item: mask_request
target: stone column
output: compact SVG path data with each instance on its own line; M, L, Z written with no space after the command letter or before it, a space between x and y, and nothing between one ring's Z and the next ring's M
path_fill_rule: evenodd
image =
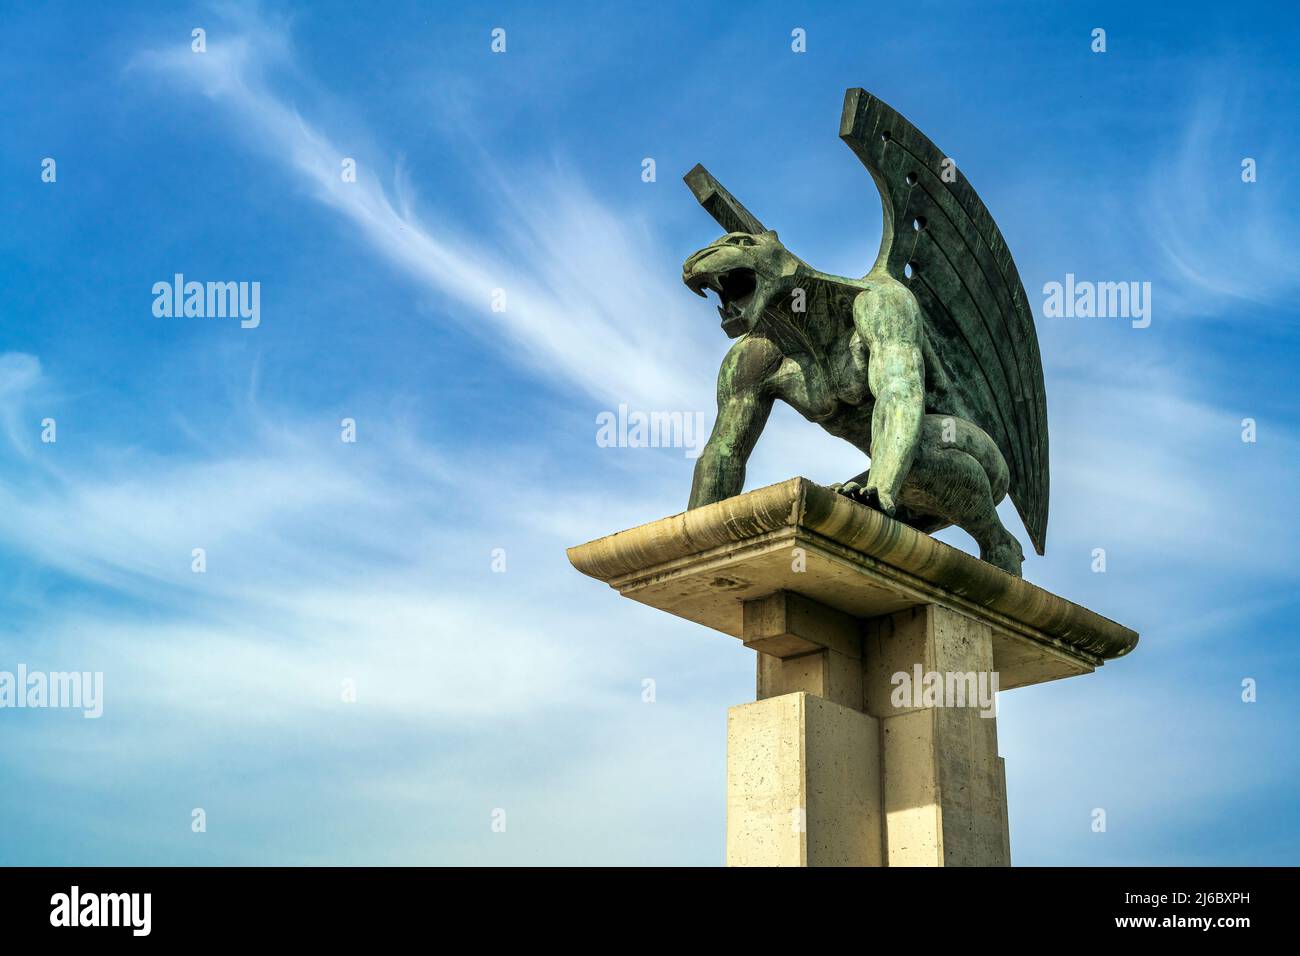
M881 866L879 723L872 717L801 690L732 708L728 711L726 861L730 866Z
M1009 834L1003 761L998 752L996 718L992 700L994 667L991 626L933 603L864 622L866 710L880 722L883 776L882 817L887 866L994 866L1010 864ZM926 700L928 674L943 682L934 699ZM898 695L912 698L895 703Z
M879 722L863 711L862 632L858 619L784 589L768 596L742 603L742 642L757 651L757 701L728 710L727 815L727 865L880 865L882 857L880 818L881 796Z
M569 549L570 560L579 570L609 584L624 596L733 636L757 652L756 701L728 711L727 862L731 865L878 865L901 866L1008 865L1010 861L1004 763L998 753L992 691L1039 683L1088 673L1137 646L1137 633L799 477Z

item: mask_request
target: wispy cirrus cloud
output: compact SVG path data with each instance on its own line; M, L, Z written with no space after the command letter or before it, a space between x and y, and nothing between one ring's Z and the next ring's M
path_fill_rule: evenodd
M16 727L3 763L20 790L54 788L62 817L24 811L38 832L55 831L81 801L96 801L95 820L113 821L113 839L86 838L73 848L45 841L34 860L220 862L526 862L531 858L595 862L592 852L562 835L621 826L617 811L550 817L595 777L626 806L650 803L667 788L698 789L698 783L669 781L668 767L706 763L715 745L694 730L706 708L678 681L675 706L660 719L640 700L642 675L667 673L657 628L611 640L602 601L566 602L565 593L594 591L562 558L574 523L557 526L527 497L503 495L474 462L451 462L402 426L373 422L357 445L342 443L331 423L299 418L251 403L232 409L231 439L210 442L200 454L121 455L113 448L84 448L63 463L45 446L46 466L6 468L0 490L0 549L20 556L26 572L7 579L0 666L104 672L105 716L74 724L44 712ZM37 390L50 387L31 356L0 356L0 411L23 419ZM533 825L512 841L487 842L489 813L499 805ZM194 805L213 813L213 833L201 843L180 839ZM330 818L340 844L293 823L303 814ZM740 647L709 641L698 669ZM257 834L281 813L286 817L271 842ZM28 428L17 437L30 458L38 454ZM205 549L206 568L193 571L194 547ZM638 753L630 750L654 725L659 729ZM319 786L322 772L335 778L327 794ZM637 780L659 773L651 790Z
M610 641L600 602L574 607L555 596L590 587L562 559L578 521L554 522L555 508L590 512L595 496L557 495L545 514L514 485L485 479L481 461L452 464L408 429L371 427L356 447L340 444L334 423L285 414L272 419L251 404L234 410L228 441L205 435L202 447L158 452L78 444L68 455L43 454L39 469L10 470L0 491L0 543L31 570L9 582L9 630L0 641L6 660L106 672L106 718L87 728L32 722L7 760L33 788L68 780L66 761L102 769L78 799L112 800L149 780L174 803L145 819L113 819L132 836L128 861L187 860L195 852L167 836L188 805L225 805L238 827L209 845L228 863L262 859L267 849L252 834L287 796L365 832L330 850L310 831L280 845L278 859L352 859L360 846L390 863L481 859L488 846L442 827L421 847L400 819L441 805L447 825L503 802L526 816L563 805L577 780L604 779L655 711L641 703L641 674L668 672L649 631ZM338 175L345 150L294 107L287 89L312 85L297 67L285 27L234 10L238 32L211 39L203 56L180 46L137 56L129 72L163 77L218 104L245 144L288 172L379 256L449 304L444 314L498 344L548 383L571 387L610 406L680 407L712 392L714 347L702 350L672 302L685 299L673 263L658 262L646 229L600 203L561 172L531 178L525 190L510 185L516 171L482 170L501 219L468 233L446 218L424 213L398 163L363 161L355 184ZM35 356L12 355L0 363L0 398L12 450L33 457L29 418L35 389L50 387ZM677 708L639 769L702 760L714 745L699 742L688 682L677 682ZM549 859L564 859L562 821L549 820L538 837L499 842L505 863L550 845ZM368 776L321 795L318 768L340 760L364 763ZM256 780L214 779L209 766L263 767ZM708 643L692 669L737 652L730 642ZM512 568L532 564L532 573L491 573L496 547ZM309 762L311 782L297 790L292 764ZM384 164L396 170L389 190L369 171ZM342 681L356 682L357 704L340 699ZM508 294L506 311L489 309L495 287ZM575 747L578 724L590 725L593 739ZM196 546L206 553L203 574L190 567ZM606 736L615 725L626 729L613 752ZM623 805L652 798L646 790L624 795ZM546 773L525 769L544 752ZM496 446L501 461L528 457ZM172 793L174 779L199 791ZM598 813L573 826L603 825ZM66 760L37 759L56 748Z
M645 407L681 407L688 399L710 394L713 349L681 310L687 295L676 278L678 264L667 262L642 224L597 201L583 185L564 172L496 168L476 149L465 182L440 184L440 189L484 189L496 219L469 232L443 215L417 213L415 192L398 162L360 161L355 182L343 181L340 164L345 157L357 158L355 146L340 147L369 140L363 130L349 130L345 138L319 128L273 87L269 77L282 73L306 88L316 85L297 68L286 24L259 20L244 12L237 21L240 32L210 38L206 54L195 54L185 45L142 52L130 63L129 72L145 71L202 94L227 113L230 126L246 143L300 178L314 199L339 213L381 257L448 301L450 316L500 342L515 359L548 380L575 386L607 403L628 402ZM394 171L390 195L373 170L389 165ZM493 293L504 290L505 309L493 311Z
M1196 97L1180 138L1152 162L1140 208L1148 237L1161 252L1173 280L1162 284L1161 292L1169 309L1192 316L1212 314L1231 304L1277 305L1300 289L1300 259L1296 255L1295 238L1300 232L1299 204L1289 171L1290 131L1267 123L1268 138L1260 138L1257 112L1250 109L1256 95L1240 82L1221 85ZM1254 162L1256 181L1243 181L1243 161ZM1257 120L1253 126L1246 122L1247 115Z

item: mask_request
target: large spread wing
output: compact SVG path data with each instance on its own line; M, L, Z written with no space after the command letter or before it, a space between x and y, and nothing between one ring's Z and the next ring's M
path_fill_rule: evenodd
M839 133L869 171L882 197L884 220L881 248L872 272L885 272L909 286L923 310L931 345L966 413L996 440L1010 468L1010 494L1040 555L1044 550L1049 501L1047 412L1041 359L1032 313L1014 261L995 222L973 188L940 149L895 110L862 89L847 90Z

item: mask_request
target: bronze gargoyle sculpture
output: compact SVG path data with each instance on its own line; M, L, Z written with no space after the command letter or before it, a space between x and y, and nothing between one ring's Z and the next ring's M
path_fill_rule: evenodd
M861 280L825 274L794 255L702 167L696 165L685 181L727 234L686 259L682 279L697 294L717 293L723 331L736 341L723 361L717 385L718 415L710 437L695 466L690 509L741 493L747 460L777 398L870 456L870 468L834 488L926 533L956 524L973 536L984 560L1014 575L1021 574L1022 548L997 515L996 504L1009 493L1039 554L1043 553L1048 511L1048 442L1043 373L1033 318L1016 266L991 215L952 161L900 114L859 88L848 90L839 134L870 172L882 199L885 220L876 264Z

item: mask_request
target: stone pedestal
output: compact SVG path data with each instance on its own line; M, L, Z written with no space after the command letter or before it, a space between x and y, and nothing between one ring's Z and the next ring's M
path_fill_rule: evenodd
M569 549L573 566L635 600L739 638L757 653L756 700L728 712L727 861L730 865L1008 865L1010 861L1004 765L998 753L993 692L1084 674L1136 647L1138 634L809 481L797 478Z
M880 819L881 795L878 722L866 714L801 691L730 708L728 713L727 798L727 864L753 866L880 865L882 858Z

